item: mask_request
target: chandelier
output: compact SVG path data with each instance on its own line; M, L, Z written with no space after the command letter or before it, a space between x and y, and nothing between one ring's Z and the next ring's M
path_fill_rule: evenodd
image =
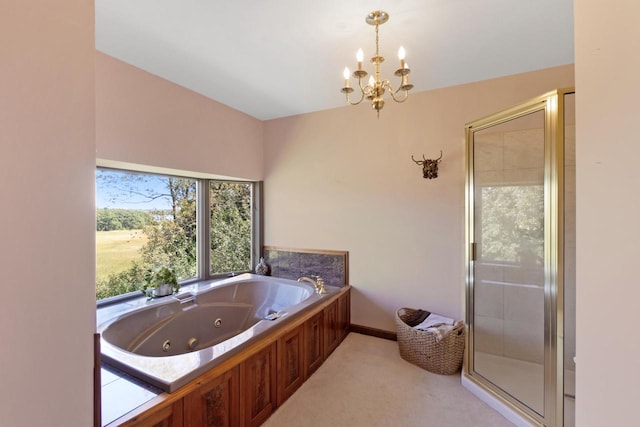
M394 91L390 82L388 79L382 79L380 75L380 65L384 60L379 51L379 37L378 33L380 25L388 21L390 15L383 11L375 11L368 14L365 19L368 24L375 25L376 45L375 56L371 57L370 61L374 66L374 74L370 75L367 86L363 84L363 80L368 74L362 67L363 56L364 56L362 49L358 50L356 55L357 63L357 69L350 75L358 79L358 84L361 94L359 101L353 102L349 96L354 90L349 84L350 73L348 67L345 67L344 72L345 85L340 91L345 94L347 102L352 105L359 105L365 98L371 102L372 109L376 110L378 116L385 103L383 96L387 90L395 102L404 102L408 97L409 92L414 86L408 83L408 77L410 69L405 61L405 51L402 45L399 49L398 56L401 66L393 73L400 78L400 86ZM397 94L403 90L403 94Z

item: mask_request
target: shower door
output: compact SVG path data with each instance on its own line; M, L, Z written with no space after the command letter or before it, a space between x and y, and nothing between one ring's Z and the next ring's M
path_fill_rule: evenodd
M558 340L562 338L562 325L558 326L558 299L561 295L562 278L557 276L561 266L562 225L560 221L562 194L558 190L562 184L562 147L563 129L558 127L558 95L554 92L513 108L467 125L467 240L469 244L467 278L467 321L469 325L468 357L465 372L470 378L506 402L522 416L532 421L549 426L561 425L562 403L558 403L558 389L562 390L562 375L558 376Z

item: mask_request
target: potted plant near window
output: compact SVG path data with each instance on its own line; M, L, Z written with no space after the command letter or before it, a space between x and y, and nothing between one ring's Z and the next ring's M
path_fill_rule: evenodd
M145 272L141 292L151 298L162 297L178 292L180 286L177 281L177 278L173 270L167 267L162 267L156 270L150 269Z

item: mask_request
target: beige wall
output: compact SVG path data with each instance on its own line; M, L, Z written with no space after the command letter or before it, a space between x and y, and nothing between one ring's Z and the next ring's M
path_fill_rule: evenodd
M637 22L640 12L640 2L629 0L611 2L591 1L575 1L576 127L577 230L577 390L577 425L581 427L637 425L640 376L640 339L637 331L640 291L637 261L638 253L640 206L638 166L640 155L640 140L636 127L640 117L639 96L640 55L636 54L640 31Z
M414 94L403 104L387 103L378 119L368 106L347 107L265 122L265 244L289 247L346 250L350 252L350 281L354 288L352 300L352 323L387 330L394 330L393 316L396 309L403 306L424 308L458 318L463 318L464 288L464 127L466 123L516 104L555 88L573 86L573 66L565 66L525 74ZM437 158L441 149L444 153L438 179L424 180L421 167L411 161L411 156Z
M96 131L97 159L130 163L191 172L255 180L263 180L262 149L262 122L238 111L104 54L96 51Z
M92 424L92 378L93 360L92 335L95 330L94 251L95 222L94 205L95 125L94 118L94 17L93 2L4 0L0 5L0 193L2 197L0 212L0 264L2 271L0 306L0 423L4 426L88 426Z

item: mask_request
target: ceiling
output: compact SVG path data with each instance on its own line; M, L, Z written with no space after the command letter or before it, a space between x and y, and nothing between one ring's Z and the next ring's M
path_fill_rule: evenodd
M406 51L406 62L411 66L410 83L415 85L412 93L561 65L573 63L573 0L268 0L95 0L96 48L100 51L257 118L265 120L343 106L346 100L339 90L345 84L341 73L346 65L353 71L356 62L355 53L360 46L365 52L365 70L373 69L367 61L375 52L375 29L364 21L370 11L383 10L390 15L389 21L380 27L380 54L386 57L381 74L396 84L393 73L398 66L397 51L402 44Z

